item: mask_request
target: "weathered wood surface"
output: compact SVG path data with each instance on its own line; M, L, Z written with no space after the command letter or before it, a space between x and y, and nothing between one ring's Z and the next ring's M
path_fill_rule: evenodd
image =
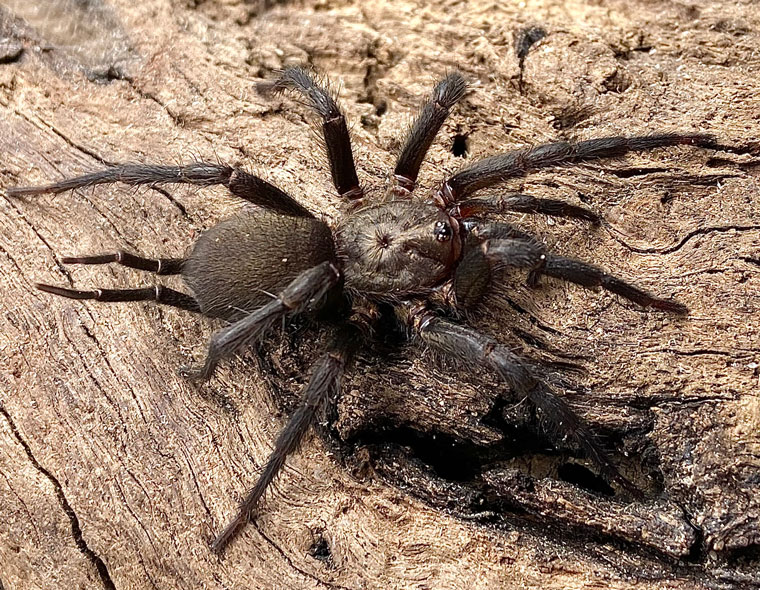
M237 207L222 191L134 190L116 187L22 200L0 199L0 588L672 588L760 586L760 343L760 214L758 204L760 113L760 15L754 2L577 1L414 3L306 2L270 8L237 0L178 3L160 0L96 3L0 0L0 187L43 182L124 161L165 162L215 158L252 167L331 220L338 210L303 109L288 99L267 100L254 93L254 81L285 65L312 64L339 81L363 181L380 186L388 176L398 140L422 96L447 69L459 68L474 82L472 91L450 119L423 170L423 192L464 162L450 150L454 135L467 135L468 158L551 139L692 129L713 132L735 152L675 149L537 174L515 185L533 194L585 201L609 222L599 230L563 220L519 219L548 238L558 251L590 260L691 306L691 316L677 320L551 280L535 292L516 282L474 322L518 347L539 340L548 358L572 358L587 370L576 378L587 391L568 397L608 440L624 468L650 495L645 504L599 497L560 480L546 437L530 441L531 449L478 474L479 489L452 457L447 481L410 456L411 439L381 432L345 462L328 456L335 443L312 437L266 502L264 512L220 562L207 546L253 479L285 417L251 358L225 365L210 385L197 389L176 376L176 367L200 356L216 323L152 305L85 304L54 298L33 289L35 282L100 286L145 284L147 277L118 268L63 267L62 255L126 248L145 254L180 256L198 234ZM504 437L482 421L497 398L488 382L451 376L422 358L359 366L347 380L337 427L342 437L366 436L384 422L486 444ZM548 32L520 64L514 49L515 33L536 24ZM507 407L508 417L529 422L521 408Z

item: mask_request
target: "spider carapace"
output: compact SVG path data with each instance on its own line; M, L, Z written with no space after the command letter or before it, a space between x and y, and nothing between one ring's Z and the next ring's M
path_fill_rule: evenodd
M357 177L346 120L329 88L304 68L284 70L275 82L259 85L262 92L296 91L319 116L333 183L340 198L350 206L333 228L279 188L247 172L221 164L198 162L185 166L124 165L38 187L7 189L9 197L61 192L105 183L223 185L234 195L258 206L258 210L238 215L211 228L201 236L185 259L151 259L124 252L62 258L63 263L93 264L116 263L161 275L181 274L192 295L157 285L145 288L79 290L38 284L43 291L71 298L104 301L152 301L227 320L229 324L213 335L204 363L181 370L189 378L208 379L221 359L261 340L270 327L299 313L313 313L330 333L325 351L315 362L297 408L277 438L273 452L235 517L211 544L220 553L255 513L260 498L326 405L335 402L341 378L356 350L375 336L380 306L390 310L398 331L455 361L491 370L503 381L505 391L529 401L558 434L571 440L586 453L606 479L636 495L639 491L618 471L585 424L534 367L499 342L454 319L480 304L500 268L525 269L531 282L544 274L588 287L601 287L640 305L684 315L688 308L670 299L657 297L588 263L549 253L540 240L514 226L488 217L512 211L569 217L599 224L599 216L586 207L524 194L490 192L483 198L473 194L541 168L682 144L717 147L713 136L696 133L667 133L628 137L608 137L572 143L558 142L507 152L478 160L449 177L431 197L418 199L412 194L424 157L452 107L465 95L468 86L460 73L451 73L437 84L412 125L394 169L393 186L375 203L367 197Z

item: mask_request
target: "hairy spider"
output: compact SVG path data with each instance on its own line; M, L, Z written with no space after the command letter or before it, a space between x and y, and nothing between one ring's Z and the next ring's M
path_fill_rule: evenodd
M598 286L641 305L677 314L689 313L683 304L651 294L590 264L548 252L538 239L511 225L487 220L488 215L514 211L562 216L598 223L601 219L592 210L557 200L510 193L473 199L475 193L536 169L680 144L716 147L713 136L694 133L669 133L629 137L607 137L574 143L558 142L507 152L476 161L445 180L432 198L418 200L411 197L422 161L451 108L463 97L468 86L461 74L453 72L438 83L413 124L395 166L393 184L376 203L367 199L357 177L346 121L332 93L309 72L296 68L284 70L276 81L259 87L268 92L291 90L301 94L319 116L334 186L348 207L333 228L280 189L258 177L223 164L199 162L184 166L124 165L38 187L9 188L10 197L61 192L105 183L223 185L233 194L261 208L218 223L199 238L186 258L151 259L125 252L61 258L64 264L117 264L162 275L181 274L192 295L158 285L143 288L78 290L39 284L41 290L68 298L104 301L153 301L231 322L212 336L203 365L180 369L188 378L208 380L221 360L261 340L271 326L301 313L313 314L330 333L328 346L313 366L299 405L277 438L273 452L235 517L211 544L220 553L251 518L263 494L324 408L335 401L342 375L357 349L378 336L381 319L386 325L390 311L392 324L410 339L417 339L447 358L492 370L519 397L532 403L552 428L581 448L607 479L638 496L638 490L618 471L585 424L534 367L494 339L454 320L479 304L492 283L492 271L505 267L527 269L531 283L544 274L591 288Z

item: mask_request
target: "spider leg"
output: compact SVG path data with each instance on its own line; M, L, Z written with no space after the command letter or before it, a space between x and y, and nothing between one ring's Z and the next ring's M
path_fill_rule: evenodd
M50 193L54 194L91 186L121 182L130 186L169 184L188 184L201 186L224 185L236 196L259 206L276 211L289 216L314 217L311 213L285 192L262 179L241 170L225 165L200 162L182 166L170 166L131 164L110 167L100 171L59 181L51 184L33 187L14 187L6 189L9 197L17 197Z
M686 306L676 301L658 298L635 286L597 267L575 259L554 255L546 255L544 263L533 270L529 278L529 284L536 284L539 275L546 275L572 282L588 288L601 287L643 306L683 315L688 314L689 310Z
M154 301L158 303L175 307L197 313L201 312L199 305L193 297L184 293L159 285L144 288L126 289L108 289L78 290L37 283L36 287L43 291L63 297L82 300L94 300L104 302Z
M492 264L483 252L482 241L492 239L517 239L532 243L538 243L535 238L510 224L494 222L483 222L477 219L467 218L461 221L461 226L467 237L464 246L464 254L454 273L453 286L454 304L458 310L465 311L478 304L491 285L491 270Z
M285 90L295 90L307 99L310 106L322 119L322 130L334 186L340 196L349 199L355 199L363 197L363 190L359 184L353 157L350 137L345 118L332 92L325 86L319 84L309 72L302 68L290 68L283 71L280 77L272 83L259 85L258 90L265 92L277 92Z
M269 303L229 326L218 331L212 336L204 363L196 367L183 367L180 371L187 378L201 380L209 380L219 362L244 347L255 343L275 323L288 315L300 312L313 303L318 303L326 293L340 281L341 274L331 262L326 261L299 274Z
M479 219L471 218L465 218L460 223L479 247L483 240L492 239L501 239L514 238L524 240L531 242L538 242L536 237L511 224L503 222L485 222Z
M459 72L453 72L436 85L429 100L425 103L410 129L403 149L398 159L394 173L400 187L407 192L413 191L421 165L435 137L449 114L450 109L462 98L467 88L467 83Z
M537 213L560 217L566 217L582 219L590 222L596 225L600 223L600 217L591 210L581 206L572 205L561 200L537 198L526 194L507 194L492 198L482 199L470 199L457 204L453 208L459 217L469 217L511 211L530 213Z
M257 505L266 490L279 473L289 455L297 450L307 431L319 416L331 397L337 394L341 377L355 345L350 339L344 339L331 347L331 351L321 356L313 366L311 377L303 390L301 403L277 437L273 450L257 481L240 506L236 515L212 543L212 550L218 554L222 553L228 544L250 520Z
M132 254L124 251L118 251L113 253L107 253L96 255L72 257L62 257L61 262L65 264L75 264L98 265L111 263L115 262L125 267L152 272L158 275L172 275L181 274L183 266L185 262L185 258L167 258L151 259Z
M657 148L684 144L705 147L717 146L716 140L713 135L693 133L668 133L655 135L626 137L619 136L595 139L573 143L565 142L550 143L500 154L485 158L461 170L444 182L438 193L438 200L447 205L451 205L462 200L476 191L499 184L511 178L523 176L533 170L570 162L575 162L599 158L621 156L629 152L645 151Z
M474 308L481 300L490 287L492 278L490 263L481 249L476 246L466 249L464 254L455 271L453 282L453 291L454 298L451 302L459 312Z
M688 307L675 301L656 297L639 288L592 265L578 260L547 253L542 245L537 242L518 239L493 239L484 241L481 246L486 257L496 265L506 267L528 268L532 270L528 281L534 285L539 275L544 274L578 284L587 288L599 287L628 299L640 305L679 314L688 314Z
M539 411L544 419L560 434L575 442L598 467L606 478L617 483L635 497L640 498L643 494L627 479L621 475L581 418L545 384L540 382L529 370L520 358L493 339L467 327L434 316L427 311L413 319L414 327L423 341L432 348L467 366L477 364L494 370L517 395L530 401Z

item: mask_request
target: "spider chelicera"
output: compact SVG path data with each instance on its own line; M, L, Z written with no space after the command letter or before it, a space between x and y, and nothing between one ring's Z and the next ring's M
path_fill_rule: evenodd
M42 284L38 288L63 297L111 302L154 301L230 322L212 336L204 363L180 370L188 378L208 380L221 360L260 341L273 325L301 313L313 314L329 332L327 347L313 366L300 403L277 438L273 452L235 517L211 544L220 553L253 515L259 500L316 419L337 396L342 375L357 349L375 337L389 319L396 329L450 359L491 370L520 398L529 400L556 432L577 444L596 465L605 478L638 496L637 488L618 471L585 424L532 365L495 340L454 319L477 306L489 290L495 270L507 267L525 269L532 283L544 274L591 288L598 286L641 305L677 314L689 313L685 306L673 300L657 297L588 263L553 254L536 238L510 224L488 220L489 215L514 211L568 217L599 224L601 218L590 209L557 200L510 193L473 199L477 192L540 168L681 144L716 147L713 136L695 133L668 133L628 137L608 137L573 143L558 142L512 151L478 160L446 179L429 199L417 199L412 196L422 161L453 106L463 97L468 87L461 74L453 72L438 83L412 125L394 169L394 181L381 199L369 200L357 177L346 120L329 88L304 68L285 69L276 81L259 87L268 92L291 90L301 94L319 117L335 190L346 205L343 217L332 227L286 193L261 178L223 164L199 162L184 166L124 165L42 186L6 189L10 197L60 192L118 181L129 185L186 184L201 186L219 185L260 208L217 224L199 238L186 258L151 259L125 252L61 258L64 264L117 264L162 275L181 274L192 295L158 285L143 288L78 290Z

